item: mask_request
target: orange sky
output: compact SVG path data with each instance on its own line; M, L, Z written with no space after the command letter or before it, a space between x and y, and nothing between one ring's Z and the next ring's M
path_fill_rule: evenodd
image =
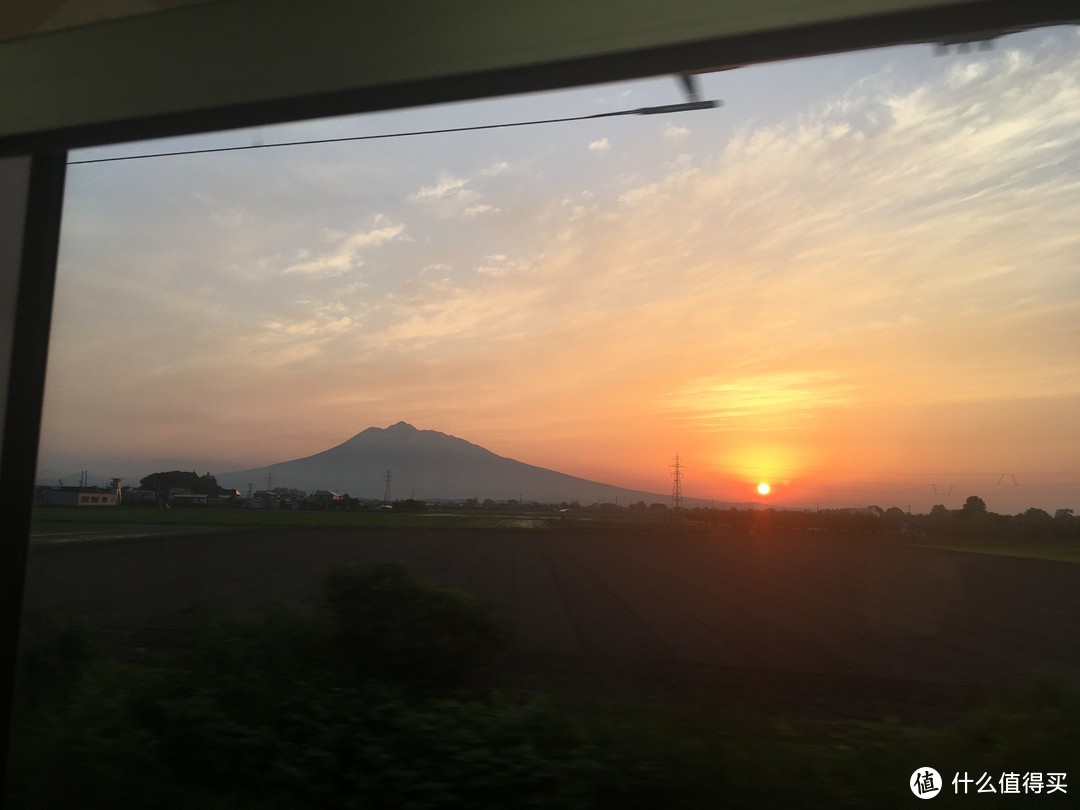
M666 493L676 452L686 463L685 495L728 501L751 500L759 480L772 483L771 503L797 505L959 506L972 493L997 510L1080 508L1080 231L1080 39L1072 28L1005 38L996 50L936 60L921 46L706 75L705 95L725 98L724 109L667 120L620 118L562 126L70 168L43 440L43 468L146 474L157 460L174 459L220 471L309 455L363 430L402 421L466 438L504 456L614 484ZM671 101L678 88L669 78L626 85L189 139L184 146L380 132L582 113ZM113 151L155 151L140 143Z

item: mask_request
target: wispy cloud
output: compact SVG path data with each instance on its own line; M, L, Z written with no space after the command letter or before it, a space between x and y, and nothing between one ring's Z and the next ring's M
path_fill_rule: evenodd
M443 173L435 184L428 186L424 186L410 196L410 200L416 202L425 202L435 200L440 200L465 194L472 194L464 188L470 182L466 179L455 177L447 173Z
M499 175L510 170L510 164L506 161L498 161L479 171L479 175L487 177L491 177Z
M423 187L409 196L409 201L425 207L434 212L438 218L473 218L481 215L498 211L498 207L482 201L482 193L472 186L475 178L493 178L509 170L509 162L499 161L477 172L474 178L457 177L444 172L435 184Z
M681 140L687 137L691 133L688 128L668 122L663 131L663 137L668 140L673 141Z
M689 420L697 427L714 430L798 430L806 427L809 420L826 409L852 405L855 401L855 386L845 381L843 375L834 371L792 371L754 376L706 377L693 380L663 397L664 406L682 419Z
M330 239L337 243L332 250L323 252L312 258L308 258L310 252L303 248L297 255L298 260L284 268L283 274L298 274L316 276L340 276L363 265L363 255L371 249L397 238L404 232L405 226L400 223L393 223L380 214L375 219L372 229L351 234L331 234Z
M589 143L587 148L591 151L600 152L604 152L610 149L610 143L608 138L604 137L593 141Z

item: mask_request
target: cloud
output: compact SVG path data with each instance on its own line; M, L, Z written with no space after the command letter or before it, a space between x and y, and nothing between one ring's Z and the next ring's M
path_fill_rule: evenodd
M476 339L504 333L526 317L531 303L541 295L538 291L520 287L476 292L468 287L452 287L445 283L439 283L432 288L433 295L427 299L400 302L396 307L390 326L365 336L364 343L375 351L396 348L433 352L433 358L446 351L459 362L461 345Z
M422 187L409 197L409 201L430 208L438 218L471 218L487 213L498 211L498 207L482 202L482 194L470 186L472 180L455 176L444 172L434 185ZM480 171L477 176L484 177L493 177L508 170L509 164L504 161L500 161Z
M676 125L668 121L663 132L663 137L668 140L675 141L686 138L690 133L689 129L685 127Z
M466 193L465 188L469 181L465 179L454 177L447 173L442 173L435 185L422 187L410 196L410 200L417 202L424 202L443 199Z
M610 143L607 137L593 141L589 143L587 148L592 151L603 152L610 149Z
M372 230L358 232L350 235L337 233L324 233L324 238L337 243L332 250L322 253L314 258L308 258L311 254L307 248L297 251L297 261L287 266L281 273L288 275L295 274L324 277L340 276L363 265L362 256L371 249L400 237L406 227L400 223L393 223L383 216L377 215Z
M510 169L510 164L505 161L498 161L483 169L479 173L481 176L488 177L496 176L502 174Z
M842 374L834 371L796 371L748 376L715 376L695 379L663 397L664 406L697 427L712 430L742 430L746 429L793 430L805 428L813 417L823 410L853 405L855 388L844 380Z
M988 62L982 61L975 61L973 62L964 62L953 65L946 74L946 81L957 88L970 83L986 76L990 69Z
M479 274L492 277L500 277L512 274L525 272L532 267L533 262L527 259L512 259L504 254L494 254L486 257L484 262L475 266L473 271Z
M312 319L287 323L273 321L266 324L267 332L287 338L302 337L307 338L338 334L348 330L354 321L348 315L337 319Z

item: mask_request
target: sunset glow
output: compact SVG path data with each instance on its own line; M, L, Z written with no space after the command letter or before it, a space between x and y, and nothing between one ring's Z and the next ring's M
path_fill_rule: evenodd
M930 46L910 46L702 75L703 95L724 100L724 108L679 116L620 117L560 125L70 167L68 177L39 477L52 480L83 470L133 479L167 467L221 473L316 454L367 428L401 422L452 434L519 461L667 498L674 452L682 453L686 498L739 504L767 494L774 506L871 505L925 511L979 494L992 510L1080 508L1080 276L1080 192L1073 167L1080 165L1080 35L1064 28L1004 37L995 49L934 59ZM677 82L665 78L560 92L83 151L72 159L197 146L313 139L564 116L676 102Z

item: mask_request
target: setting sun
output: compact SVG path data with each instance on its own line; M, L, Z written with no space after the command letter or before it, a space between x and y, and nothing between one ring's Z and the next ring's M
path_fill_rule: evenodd
M768 495L771 490L770 484L762 482L757 486L757 490L760 495Z

